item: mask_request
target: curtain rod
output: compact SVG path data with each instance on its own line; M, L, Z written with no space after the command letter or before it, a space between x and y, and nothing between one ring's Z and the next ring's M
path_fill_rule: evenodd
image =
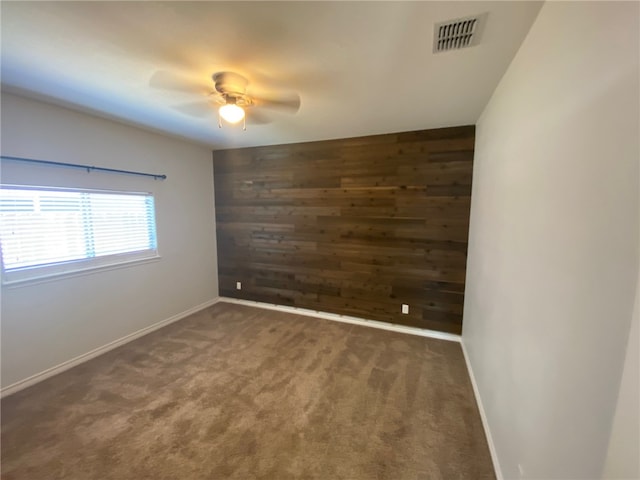
M0 159L20 162L54 166L58 166L72 168L78 168L87 170L87 172L96 171L140 176L151 177L155 179L165 180L167 176L163 174L152 174L148 173L124 170L99 167L87 165L67 163L32 159L19 157L5 156L0 156Z

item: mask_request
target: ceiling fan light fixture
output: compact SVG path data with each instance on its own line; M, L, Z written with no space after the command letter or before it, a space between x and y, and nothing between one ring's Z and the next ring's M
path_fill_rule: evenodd
M224 105L219 108L219 113L222 118L226 121L233 124L240 122L245 116L244 109L237 105L228 103Z

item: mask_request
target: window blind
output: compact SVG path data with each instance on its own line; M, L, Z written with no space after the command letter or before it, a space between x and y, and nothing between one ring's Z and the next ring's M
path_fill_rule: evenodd
M154 197L148 193L112 192L72 189L65 189L3 186L0 190L0 244L2 251L3 277L5 281L89 268L156 256L157 250Z

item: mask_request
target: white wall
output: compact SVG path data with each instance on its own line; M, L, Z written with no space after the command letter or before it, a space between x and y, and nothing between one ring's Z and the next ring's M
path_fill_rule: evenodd
M3 287L1 305L2 386L5 387L146 327L216 298L218 294L214 214L212 153L206 148L56 106L2 93L1 153L5 155L165 174L168 180L160 181L139 177L3 162L1 175L4 183L85 187L135 191L151 191L155 194L158 243L161 260L149 263L25 286Z
M596 479L602 474L618 394L638 278L639 79L638 74L639 4L602 2L546 2L477 124L463 340L504 479Z
M635 305L620 390L616 409L603 478L614 479L636 480L640 478L640 344L640 276L636 291Z

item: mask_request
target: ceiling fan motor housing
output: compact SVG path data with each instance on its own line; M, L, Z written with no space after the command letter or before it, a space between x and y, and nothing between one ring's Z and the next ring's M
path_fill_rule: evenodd
M214 82L216 90L222 94L233 95L245 95L248 82L245 78L238 74L231 72L220 72L213 75L212 78Z
M215 89L221 94L227 104L235 104L239 106L250 106L252 103L250 99L246 94L246 88L249 82L242 76L232 72L218 72L212 76L215 85Z

